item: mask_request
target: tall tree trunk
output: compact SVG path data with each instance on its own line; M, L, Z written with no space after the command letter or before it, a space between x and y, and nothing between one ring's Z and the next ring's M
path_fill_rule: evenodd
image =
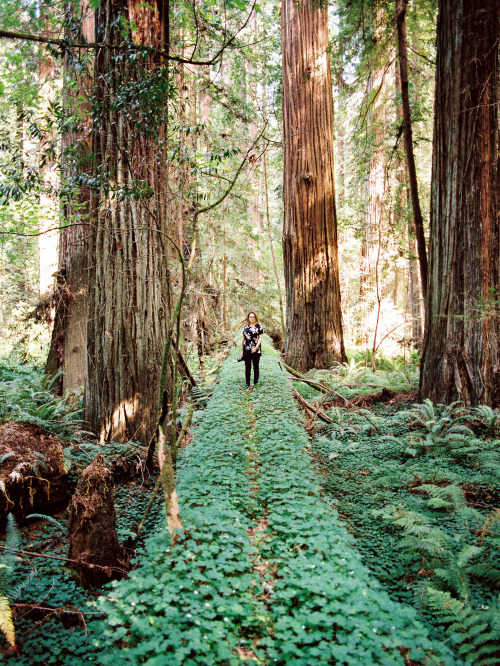
M145 442L152 436L157 421L158 389L169 311L165 197L166 185L164 176L168 89L160 86L167 76L164 60L160 53L150 53L145 60L132 62L117 50L103 49L96 53L96 107L93 134L93 151L99 166L100 189L93 193L92 206L94 229L90 250L89 312L87 374L85 392L85 414L92 428L98 432L102 441L136 439ZM168 1L162 0L149 4L129 0L128 5L118 0L112 0L98 9L98 40L119 45L121 39L118 27L121 17L129 18L138 27L134 35L138 42L162 50L168 47ZM145 79L153 80L158 95L131 99L140 102L138 107L132 103L124 104L119 113L116 106L139 79L143 85Z
M422 322L421 291L418 268L416 257L417 249L413 226L409 221L407 230L408 240L409 266L409 297L411 312L413 346L420 348L422 343Z
M56 191L58 184L55 149L56 138L54 128L49 126L44 132L39 145L39 165L40 173L43 183L39 198L39 234L38 239L39 261L39 292L40 300L49 297L54 281L53 275L57 269L58 223L58 205ZM55 102L56 88L54 84L55 72L55 64L53 58L43 46L43 50L39 64L39 73L41 109L43 124L47 123L52 112L50 107ZM52 31L50 27L50 11L43 3L41 7L42 18L45 28L42 32L42 37L52 37Z
M440 0L438 14L434 139L428 291L424 345L420 382L422 396L441 403L461 400L468 405L486 404L500 406L499 328L498 307L499 274L498 141L498 69L499 5L491 0Z
M64 82L66 114L80 119L62 139L61 171L63 189L68 193L63 199L62 219L63 223L59 238L59 256L55 295L56 305L51 345L46 366L46 373L54 374L58 368L62 368L62 392L73 390L84 386L85 376L88 272L87 268L90 209L90 190L82 175L90 175L90 158L91 107L87 92L92 89L91 65L88 52L73 52L66 55L64 63ZM67 35L71 40L95 42L95 17L86 0L81 3L81 30Z
M408 0L396 0L396 14L398 38L398 52L400 71L400 78L403 112L403 121L404 143L407 160L410 189L420 268L423 298L425 302L427 285L428 266L422 214L421 212L415 162L414 157L410 106L409 95L406 18L406 7Z
M412 343L420 349L422 342L421 288L419 278L419 267L417 259L417 249L415 237L415 226L412 222L410 206L411 202L411 194L409 188L408 164L396 153L395 159L398 185L396 193L396 213L400 220L399 228L406 228L408 253L408 276L409 280L406 309L411 314L412 332ZM403 123L403 111L399 102L396 106L396 119L398 124ZM400 68L396 67L395 73L396 89L401 91L401 79Z
M293 0L283 0L281 17L283 62L284 195L284 221L283 240L287 309L285 352L287 363L299 370L329 367L333 362L346 360L343 338L340 296L333 154L333 102L328 39L328 14L326 5L319 6L308 0L298 4Z
M280 318L282 335L285 336L285 323L283 303L281 283L274 249L274 245L272 235L269 205L268 180L267 173L267 156L264 150L261 160L263 170L264 186L265 208L266 214L267 230L273 266L278 294L280 313Z

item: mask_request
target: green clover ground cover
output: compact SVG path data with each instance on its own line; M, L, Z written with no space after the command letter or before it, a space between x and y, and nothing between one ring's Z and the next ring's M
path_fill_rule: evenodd
M101 598L98 607L107 613L107 628L100 642L104 650L113 643L101 657L103 664L138 663L172 665L264 663L273 664L405 664L405 656L423 663L456 664L460 662L440 641L432 639L413 608L392 600L362 563L351 537L340 522L335 510L320 497L319 483L303 450L309 444L285 376L280 369L277 357L266 340L262 362L262 383L255 392L245 394L241 368L235 362L238 349L233 350L223 368L220 380L190 447L184 452L177 476L181 515L185 531L173 547L165 529L147 541L147 555L127 580L115 582L110 596Z
M323 487L356 537L357 547L372 572L394 600L417 605L432 637L450 644L468 664L500 664L500 597L497 590L500 577L500 525L498 507L500 492L500 441L494 439L496 423L482 418L485 408L465 412L456 406L434 407L426 404L409 407L380 406L369 417L376 421L381 432L376 435L360 413L338 409L331 412L334 424L322 428L313 445L313 451L327 472L323 480Z
M12 605L23 604L39 607L40 613L18 606L15 622L16 635L20 646L20 654L5 656L5 662L10 666L30 666L34 664L61 666L76 666L99 663L101 649L96 638L103 632L103 614L87 604L96 598L95 590L85 590L78 585L65 563L68 547L65 525L69 514L67 509L57 516L62 527L48 520L19 528L19 547L26 550L26 555L20 560L14 555L10 564L12 568L12 583L6 591ZM128 535L132 521L142 514L146 505L155 482L153 478L116 487L114 495L117 518L117 531L122 540ZM151 533L157 526L161 513L161 503L156 501L146 523L146 529ZM29 555L29 552L47 554L61 559L45 559ZM0 582L3 588L5 581L3 576ZM41 611L53 608L53 613Z

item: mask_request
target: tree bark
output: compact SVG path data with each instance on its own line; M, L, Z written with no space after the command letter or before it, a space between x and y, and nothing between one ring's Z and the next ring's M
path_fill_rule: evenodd
M344 346L341 315L333 154L333 102L328 39L328 15L326 5L317 6L310 0L305 0L299 4L291 0L283 0L281 17L283 62L284 199L284 218L283 241L287 310L285 354L288 364L300 370L329 367L335 361L347 361Z
M38 231L39 273L39 296L41 300L46 299L50 294L54 280L53 275L57 269L58 225L58 205L56 193L59 183L55 150L56 136L55 129L50 127L44 130L39 143L39 170L43 184L39 197ZM51 112L51 106L56 98L56 87L54 81L56 72L54 58L42 47L44 51L39 61L39 74L42 123L46 122ZM51 37L52 33L50 26L50 10L43 2L40 8L43 25L42 36Z
M424 345L420 382L422 396L443 404L460 399L467 405L487 404L494 407L500 404L499 330L498 307L499 272L498 145L498 69L499 5L491 0L440 0L437 30L436 84L428 291Z
M90 250L89 316L85 397L85 416L102 441L134 439L149 443L157 422L158 389L169 314L169 300L165 166L168 88L164 84L166 75L164 58L156 52L133 64L117 50L103 49L96 53L96 120L93 133L93 150L96 165L101 165L95 175L100 187L91 195L94 229ZM148 4L131 0L127 3L114 0L99 7L97 38L119 45L121 37L118 25L121 17L129 18L138 27L134 35L138 42L162 50L168 46L168 2L161 0ZM117 108L139 80L148 80L155 94L137 98Z
M398 37L398 53L400 69L400 78L403 112L403 127L405 151L407 159L410 191L417 244L423 297L425 303L427 285L428 265L423 220L421 211L415 162L414 157L410 106L409 97L408 65L407 50L406 11L407 0L396 0L396 17Z
M46 373L54 374L58 368L62 368L62 393L84 387L85 375L88 275L87 265L88 257L88 241L91 230L89 223L90 209L90 190L82 175L90 176L90 156L91 106L87 91L92 89L91 64L87 53L72 52L66 55L64 62L65 105L67 114L80 119L62 138L62 152L61 161L62 185L67 194L63 198L62 217L63 223L59 238L59 254L55 296L55 311L51 345L46 366ZM71 40L95 42L95 17L86 0L81 3L81 32L66 34Z
M400 221L400 227L407 229L408 265L408 276L409 282L408 287L406 309L411 314L412 332L411 336L414 347L420 348L422 343L421 289L419 278L419 269L415 236L415 225L412 224L410 207L411 197L409 186L408 165L397 152L395 158L398 187L396 193L396 215ZM396 103L396 119L399 124L403 124L403 111L401 105ZM399 68L395 68L396 90L401 90L401 77Z
M124 547L119 543L116 530L116 515L113 497L113 479L110 470L106 467L103 455L99 453L84 471L78 482L69 507L68 534L69 545L68 554L68 566L77 572L80 580L85 587L90 587L104 584L115 578L121 578L128 572L129 558Z

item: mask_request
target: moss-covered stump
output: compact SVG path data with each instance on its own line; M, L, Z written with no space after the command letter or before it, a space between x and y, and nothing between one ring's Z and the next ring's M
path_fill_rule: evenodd
M63 448L56 438L35 424L10 422L0 425L0 530L5 530L7 512L11 512L19 522L30 513L46 513L66 502L68 498L68 486L63 457Z
M105 466L103 454L98 454L84 471L78 482L70 504L70 514L68 524L69 547L68 554L68 566L77 573L82 584L86 587L99 586L114 579L123 577L127 572L129 561L127 551L118 541L116 529L116 517L113 496L113 479L111 471Z
M86 442L73 444L64 449L65 463L69 473L70 484L75 484L85 468L90 464L98 453L103 453L106 467L111 471L114 483L116 485L143 478L146 468L147 448L133 441L125 443L107 442L104 448L98 442Z

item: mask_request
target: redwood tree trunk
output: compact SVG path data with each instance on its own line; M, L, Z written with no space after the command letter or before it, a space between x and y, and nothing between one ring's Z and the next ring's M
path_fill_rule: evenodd
M329 367L333 362L346 360L342 328L338 263L337 227L335 202L333 151L333 103L328 40L328 17L326 4L319 6L311 0L305 0L299 4L292 0L283 0L281 17L283 61L284 195L284 220L283 241L287 310L285 353L287 363L299 370Z
M90 191L83 175L90 176L89 160L91 121L91 110L88 93L92 85L88 52L74 51L66 55L64 63L65 108L68 116L74 115L80 119L62 138L61 170L63 187L67 193L63 200L63 227L60 232L58 268L56 284L54 325L50 350L46 366L46 373L54 374L58 368L63 368L62 389L64 393L84 386L85 369L87 316L88 254L88 240L91 228L88 224L90 213ZM93 42L95 26L94 13L85 0L81 4L82 23L80 32L67 32L68 39Z
M99 189L93 194L92 204L94 228L90 251L89 315L85 399L85 416L102 441L136 439L146 443L152 435L157 421L158 389L164 343L169 315L165 196L165 143L168 93L163 57L157 53L149 54L148 60L132 61L116 50L102 49L96 54L96 105L93 134L94 152L98 166ZM147 4L129 0L128 5L118 0L100 5L98 16L98 41L120 43L119 18L124 15L137 25L136 40L163 50L168 41L168 3L160 1ZM149 78L155 94L135 97L134 84Z
M461 400L468 405L486 404L497 407L500 403L499 332L498 307L499 263L498 173L497 169L498 133L498 72L499 4L490 0L440 0L438 19L434 140L428 292L426 312L426 326L420 383L422 395L438 402Z

